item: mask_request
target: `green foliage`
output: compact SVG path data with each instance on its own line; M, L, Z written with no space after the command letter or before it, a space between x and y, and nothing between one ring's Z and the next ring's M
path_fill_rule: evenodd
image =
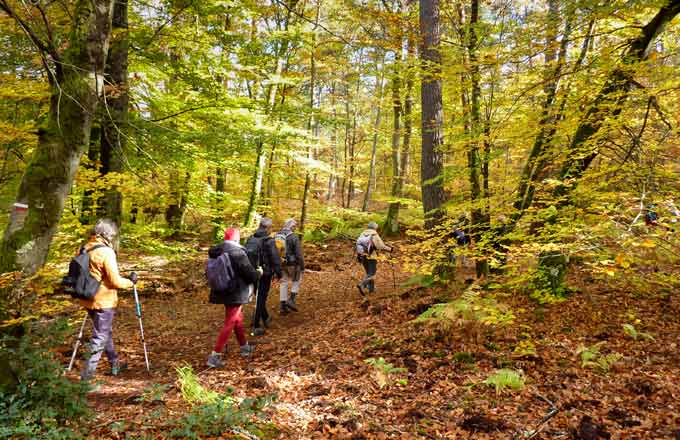
M631 324L623 324L622 326L625 333L633 339L637 341L638 339L649 340L653 341L654 337L650 334L645 332L639 331Z
M519 357L530 356L536 356L536 348L534 343L530 340L524 340L520 341L514 349L513 352L514 355Z
M19 339L5 337L0 340L0 360L8 359L10 368L15 381L0 386L0 438L33 438L56 439L81 438L80 422L91 414L86 402L87 384L82 382L74 382L63 375L63 367L54 356L50 349L61 344L69 328L63 319L56 324L48 325L37 324L30 328L30 332Z
M192 404L199 403L205 403L212 404L220 400L230 400L230 397L221 396L217 393L202 386L198 381L198 379L191 366L186 365L187 366L176 367L181 393L185 401Z
M458 352L453 355L453 360L458 363L469 364L473 364L476 362L475 358L473 354L469 352Z
M229 394L220 394L206 388L199 383L196 375L190 366L176 367L181 393L185 401L194 405L190 412L177 419L173 419L165 423L164 427L172 438L183 438L198 439L207 436L219 435L227 431L231 431L241 433L248 437L258 438L263 433L262 429L266 427L260 419L264 408L272 403L274 398L270 396L251 399L245 399L240 402ZM161 385L146 391L151 399L158 394L164 394L166 386Z
M601 353L600 349L605 343L603 340L591 346L579 346L576 353L580 358L582 368L591 368L602 374L607 374L613 365L617 363L623 356L619 353L614 352L606 354Z
M377 358L379 359L369 358L364 360L365 363L373 367L373 376L377 383L381 389L394 383L401 385L405 385L409 382L404 378L395 378L396 375L408 372L405 368L394 367L394 365L388 362L383 357Z
M531 278L530 285L531 286L530 297L540 304L549 304L559 302L564 300L568 292L568 288L564 284L569 258L568 256L556 251L544 252L540 257L538 266L535 270Z
M341 238L342 239L348 238L355 239L365 230L368 223L372 221L381 224L382 218L380 214L374 213L368 213L352 209L340 208L330 208L330 207L316 212L310 213L305 234L305 241L317 242Z
M492 296L482 297L478 289L470 288L459 298L448 303L435 304L416 318L414 322L442 321L451 324L463 324L467 322L476 322L484 325L499 326L504 326L513 322L515 318L514 313L505 306L501 304Z
M140 397L135 400L140 403L146 403L163 402L165 394L170 387L170 386L166 384L161 384L153 383L145 388Z
M515 391L523 389L525 381L522 375L517 371L509 369L500 369L486 379L483 383L487 385L495 388L497 394L501 394L504 390L509 389Z

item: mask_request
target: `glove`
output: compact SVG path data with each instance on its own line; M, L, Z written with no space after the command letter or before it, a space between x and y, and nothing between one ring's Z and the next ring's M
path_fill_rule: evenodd
M132 272L130 275L129 279L134 283L132 284L136 284L138 280L138 276L136 272Z

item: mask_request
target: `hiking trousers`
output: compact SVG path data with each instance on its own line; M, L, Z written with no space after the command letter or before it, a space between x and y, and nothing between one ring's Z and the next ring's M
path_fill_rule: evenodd
M296 295L299 293L301 280L302 276L298 267L296 266L284 266L283 268L281 281L280 282L280 301L289 301L288 289L289 291L289 281L292 285L289 292Z
M263 325L268 320L269 314L266 308L266 304L272 281L272 274L263 274L259 280L255 314L252 324L254 328L260 327L260 321Z
M375 290L375 278L377 271L377 259L363 258L362 257L361 262L366 272L366 275L360 284L362 288L367 288L369 293L373 293Z
M222 353L233 330L240 346L244 345L247 343L245 335L245 331L243 323L242 306L240 305L225 305L225 318L223 327L218 336L214 351L217 353Z
M81 378L84 380L90 379L95 373L103 352L105 353L108 360L111 365L118 361L118 356L115 349L112 337L112 329L115 312L114 308L109 309L93 310L88 310L88 314L93 323L93 332L89 347L89 357L81 374Z

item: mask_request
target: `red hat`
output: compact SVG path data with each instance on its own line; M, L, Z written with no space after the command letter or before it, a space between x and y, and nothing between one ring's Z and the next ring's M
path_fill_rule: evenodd
M225 230L224 236L224 240L237 241L240 239L240 232L238 228L230 227Z

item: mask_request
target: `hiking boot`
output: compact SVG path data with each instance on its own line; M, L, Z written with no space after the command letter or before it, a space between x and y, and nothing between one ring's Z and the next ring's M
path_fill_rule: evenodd
M122 362L117 360L118 361L113 362L111 366L111 375L113 376L117 376L122 372L127 370L128 369L128 365L126 362Z
M211 368L221 368L225 365L224 364L222 360L222 354L220 353L212 352L209 356L207 360L206 365Z
M271 324L272 320L272 318L273 317L269 316L263 321L264 328L269 328Z
M256 329L255 327L251 333L252 336L261 336L265 334L265 332L264 328L260 327L257 327Z
M247 358L251 356L254 351L254 347L247 343L240 347L240 352L241 356Z
M355 286L358 288L360 295L365 296L365 293L362 287L362 284L360 283Z
M281 315L285 315L289 313L288 307L286 301L281 301L280 304L280 313Z
M289 302L293 307L297 307L296 300L297 294L299 293L295 292L291 292L291 296Z

